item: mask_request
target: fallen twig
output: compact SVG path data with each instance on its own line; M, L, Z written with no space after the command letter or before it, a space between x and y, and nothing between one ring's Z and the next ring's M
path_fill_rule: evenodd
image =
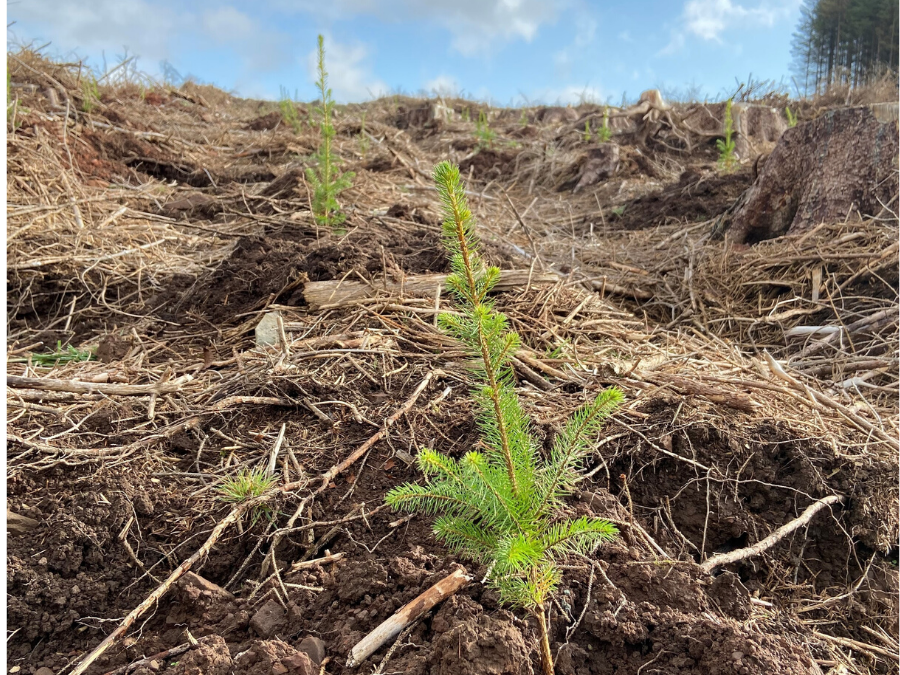
M269 500L275 495L276 491L271 491L265 494L237 505L220 521L200 548L173 571L165 581L161 584L142 602L125 617L116 629L105 638L101 643L76 665L70 675L79 675L87 670L89 666L113 644L128 631L135 621L158 602L178 579L190 570L192 566L209 553L211 549L229 526L234 523L248 510Z
M847 638L832 636L813 630L812 633L816 636L830 642L853 649L871 654L876 654L887 658L894 662L900 659L900 655L896 652L892 652L877 646L861 642Z
M763 354L772 373L780 379L789 383L796 389L806 394L815 402L836 411L858 429L871 433L897 450L900 450L900 442L880 428L869 422L827 396L805 385L787 373L783 369L768 352L764 351Z
M340 553L330 554L313 560L299 561L292 564L290 570L291 572L295 572L299 570L308 568L323 564L332 563L336 562L345 556L345 552L338 552Z
M346 666L350 668L356 667L388 641L399 634L420 616L467 584L473 578L467 574L465 570L460 568L438 582L404 606L365 637L350 650Z
M71 380L62 380L47 378L34 378L11 375L7 375L7 386L11 387L87 394L96 393L111 395L143 395L171 393L180 390L182 386L194 378L190 375L184 375L168 382L142 385L134 385L86 382Z
M790 533L805 525L822 509L833 504L843 502L844 497L840 495L831 495L816 502L809 506L800 516L781 527L760 542L751 546L711 557L700 565L701 570L706 573L711 573L715 568L760 554L773 546Z

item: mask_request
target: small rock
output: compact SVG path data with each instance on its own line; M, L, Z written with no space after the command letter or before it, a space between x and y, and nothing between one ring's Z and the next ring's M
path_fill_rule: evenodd
M287 668L287 672L291 675L318 675L318 668L305 653L301 652L286 658L282 659L281 664Z
M289 671L287 667L281 662L276 662L272 667L271 671L272 675L286 675Z
M151 671L157 672L159 671L161 666L159 662L155 660L151 660L148 664L147 663L148 667Z
M250 621L250 627L262 638L267 639L274 636L277 630L284 624L285 612L279 603L273 600L269 600L256 612Z
M7 513L7 530L9 534L24 534L40 525L39 521L20 515L8 510Z
M234 595L217 585L200 576L193 572L187 572L179 581L179 587L188 595L196 598L202 595L224 601L229 601L234 599Z
M280 344L280 338L279 323L280 313L276 311L266 313L260 321L255 330L255 338L256 346L261 346L276 345Z
M320 666L325 656L326 645L323 640L313 636L308 636L299 643L297 648L299 652L305 653L316 666Z
M41 667L35 671L34 675L55 675L54 671L47 667Z
M732 653L732 659L735 661L739 661L743 658L744 654L740 651L736 651Z

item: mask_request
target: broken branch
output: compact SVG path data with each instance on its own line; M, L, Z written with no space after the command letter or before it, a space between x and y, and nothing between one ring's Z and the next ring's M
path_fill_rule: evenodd
M751 546L711 557L699 566L704 573L711 573L714 568L755 556L769 549L790 533L807 524L821 509L836 503L843 503L844 497L840 495L831 495L816 502L809 506L800 516L781 527L760 542Z
M472 577L468 575L464 569L457 569L408 603L366 636L350 650L346 667L351 668L359 666L363 661L388 641L401 633L403 629L437 604L455 593L469 582Z

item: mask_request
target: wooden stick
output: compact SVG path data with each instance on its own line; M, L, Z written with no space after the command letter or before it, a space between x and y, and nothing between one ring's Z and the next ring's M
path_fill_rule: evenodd
M161 394L175 392L194 378L190 375L184 375L168 382L143 385L111 384L107 383L94 383L71 380L63 380L48 378L35 378L7 375L7 386L17 388L24 388L63 392L69 392L86 394L95 393L110 395L138 395Z
M268 466L266 474L273 477L277 464L277 457L285 437L286 423L283 423L274 445L270 453Z
M435 286L443 286L448 275L444 274L406 276L402 283L386 280L373 284L369 284L357 281L344 281L336 280L306 283L303 289L303 296L309 306L314 309L318 309L325 305L329 307L340 307L367 298L372 298L380 291L391 297L419 297L433 299L435 294ZM527 286L529 277L529 270L502 270L494 291L502 291ZM560 279L556 273L544 272L531 275L531 285L537 285L556 283Z
M260 496L237 505L228 514L213 530L207 539L196 552L175 569L165 581L161 584L139 605L126 616L117 628L83 659L75 667L69 675L80 675L86 671L95 660L128 631L135 621L158 602L178 579L191 569L193 565L206 556L228 527L239 520L244 513L253 508L269 501L277 495L304 487L308 481L302 480L269 491ZM304 502L324 491L333 479L360 457L383 436L386 430L403 414L410 410L421 393L434 378L443 374L441 370L434 370L429 372L407 401L385 422L385 426L345 460L322 475L319 487L311 494L304 498Z
M296 562L291 565L290 571L295 572L299 570L316 566L322 564L333 563L341 559L345 556L344 552L333 553L316 559Z
M249 509L265 502L272 498L277 491L273 491L235 506L231 511L213 530L202 546L191 556L175 569L165 581L161 584L141 603L126 616L115 630L111 633L71 671L71 675L80 675L117 640L124 635L137 619L160 600L177 580L187 572L192 566L209 553L211 549L228 527L235 522Z
M764 350L763 354L772 373L777 377L789 383L796 389L806 394L815 402L836 411L858 429L871 433L890 445L896 450L900 451L900 442L880 428L874 425L827 396L805 385L787 373L783 369L768 352Z
M504 189L504 195L518 222L521 226L529 242L534 257L541 266L542 270L546 269L546 267L541 259L537 249L535 241L530 230L517 210L508 194Z
M812 343L795 355L792 360L801 360L822 350L826 347L837 342L839 338L851 335L873 324L878 324L890 320L895 320L897 313L895 308L877 311L868 316L862 318L844 327L834 327L838 329L823 339Z
M384 426L341 463L332 467L329 471L322 475L319 491L324 490L333 479L337 475L343 471L365 454L373 445L384 437L387 431L400 417L411 409L420 395L427 387L432 380L443 375L443 371L436 369L429 372L404 404L384 422Z
M438 582L400 609L366 636L352 648L348 656L346 667L351 668L358 666L373 653L387 642L401 633L403 629L437 604L455 593L469 582L472 577L468 575L464 569L458 569Z
M648 371L641 371L639 377L644 380L657 383L670 383L686 395L700 395L713 402L746 412L752 412L761 405L753 400L746 394L728 391L697 382L684 377L667 373Z
M832 636L813 630L812 633L818 637L837 644L857 650L877 654L883 656L895 662L900 658L900 654L886 650L880 647L850 639Z
M711 557L699 566L704 573L711 573L714 568L751 557L760 554L773 546L787 535L808 523L820 510L832 504L843 502L844 497L840 495L832 495L815 502L809 506L800 516L781 527L760 542L751 546Z

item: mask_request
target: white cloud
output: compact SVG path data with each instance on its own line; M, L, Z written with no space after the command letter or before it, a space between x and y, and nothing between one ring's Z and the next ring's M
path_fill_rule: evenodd
M574 41L575 47L584 47L592 43L595 37L598 24L596 20L591 16L584 14L577 17L576 35Z
M737 3L730 0L688 0L684 6L681 18L682 30L708 41L722 42L721 34L728 29L737 26L757 26L772 27L778 22L791 16L800 0L788 0L788 2L774 2L770 0L763 0L752 6ZM684 44L682 39L678 44Z
M459 94L460 88L458 81L451 76L442 74L424 83L423 88L425 92L441 96L450 97Z
M583 10L577 13L575 20L575 34L571 44L559 51L553 54L553 62L556 67L558 80L566 80L570 78L573 63L584 61L586 50L595 39L598 22L591 14Z
M105 51L109 59L124 52L126 45L130 53L141 57L140 68L146 68L149 64L155 67L160 60L170 58L179 33L181 23L175 13L155 3L142 0L98 0L90 2L73 2L65 0L46 0L39 2L28 1L8 4L8 20L17 22L20 27L29 31L28 38L35 37L52 42L51 50L66 52L86 52L96 56Z
M625 31L620 32L618 36L620 40L624 42L629 43L634 42L629 31L625 29Z
M334 99L339 102L359 101L385 95L390 92L388 86L372 74L367 64L369 55L367 47L361 43L349 45L336 42L325 34L325 62L328 75L328 83L333 92ZM318 81L317 66L317 50L312 50L307 57L307 68L312 82Z
M217 44L231 47L240 58L245 71L252 73L262 72L276 68L291 58L285 34L265 28L251 16L233 7L225 6L202 13L200 24L206 38Z
M571 104L576 105L582 103L599 103L603 101L603 93L600 88L589 86L568 85L563 87L547 89L536 92L531 98L532 101L540 101L549 105L566 105Z
M329 20L346 19L357 14L369 14L387 22L395 22L399 18L424 20L440 25L451 33L451 46L466 57L489 53L508 42L520 39L530 42L543 24L553 22L562 9L568 4L568 0L440 0L332 0L325 2L318 0L267 0L267 4L281 11L298 11L309 12Z

